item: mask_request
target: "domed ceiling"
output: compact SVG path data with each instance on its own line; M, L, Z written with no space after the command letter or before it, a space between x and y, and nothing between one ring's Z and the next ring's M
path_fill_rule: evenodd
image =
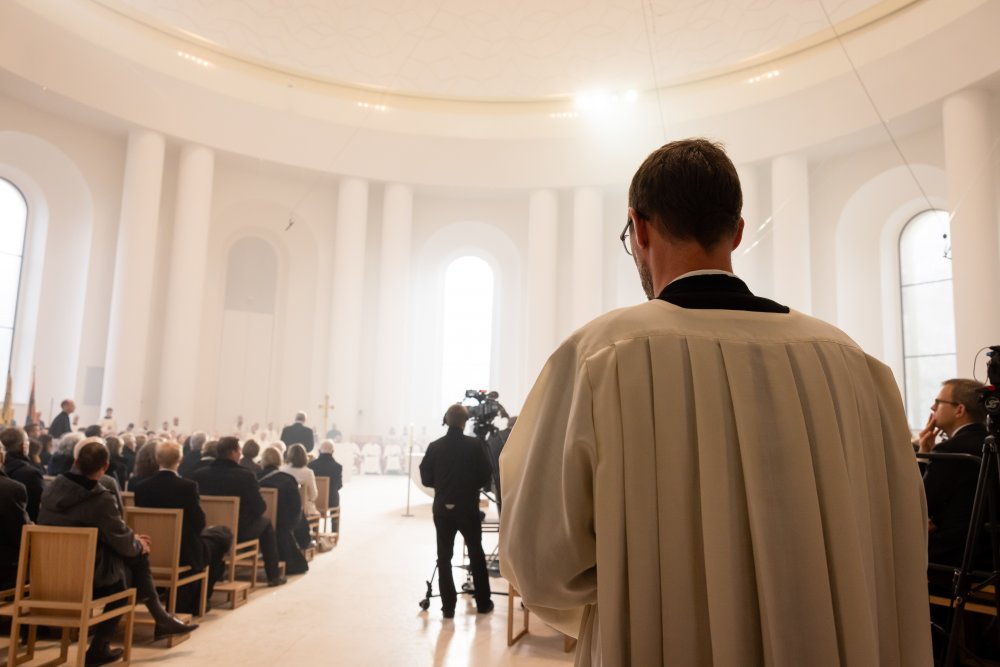
M228 55L278 70L329 82L420 97L499 101L532 100L576 95L593 90L607 91L646 90L731 72L812 46L840 33L868 25L914 0L428 0L420 3L412 0L93 0L155 28L181 36Z

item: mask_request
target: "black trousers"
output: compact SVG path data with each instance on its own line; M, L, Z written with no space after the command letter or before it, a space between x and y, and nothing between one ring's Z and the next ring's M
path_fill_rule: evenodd
M224 557L229 550L233 538L231 530L224 526L209 526L204 529L200 537L205 547L205 553L208 570L208 582L207 597L211 598L215 585L225 572ZM201 581L179 588L177 596L177 612L196 614L200 611Z
M238 543L254 539L259 539L261 554L264 561L265 571L268 579L275 579L280 576L279 557L275 532L268 518L262 515L249 526L241 526L237 539Z
M437 560L440 591L443 611L454 611L457 599L451 564L456 533L462 533L468 551L477 607L482 607L490 601L491 593L482 542L481 520L478 512L470 515L456 516L435 514L434 519L437 535Z

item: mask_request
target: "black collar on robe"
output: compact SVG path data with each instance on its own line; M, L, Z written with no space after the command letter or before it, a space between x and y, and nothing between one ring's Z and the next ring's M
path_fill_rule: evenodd
M755 296L741 279L725 274L699 274L675 280L666 286L657 298L682 308L695 309L715 309L788 314L790 309L771 300Z

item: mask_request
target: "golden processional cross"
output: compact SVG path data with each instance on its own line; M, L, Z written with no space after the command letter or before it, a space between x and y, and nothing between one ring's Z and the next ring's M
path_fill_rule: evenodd
M328 419L330 411L336 407L330 402L330 396L327 392L325 395L324 403L318 406L321 411L322 409L323 419L323 431L320 438L325 438L328 431Z

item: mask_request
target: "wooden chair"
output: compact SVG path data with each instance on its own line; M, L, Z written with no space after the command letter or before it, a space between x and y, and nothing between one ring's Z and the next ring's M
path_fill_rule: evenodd
M277 530L278 489L274 488L261 487L260 492L265 502L266 508L264 514L270 522L273 530ZM263 563L258 563L258 566L253 569L252 579L256 585L258 575L263 571ZM279 567L281 576L285 575L285 561L279 561Z
M135 497L134 492L130 491L121 491L121 495L123 504L125 508L135 507Z
M136 534L150 535L152 546L149 556L150 567L156 587L168 589L168 611L174 615L176 608L177 591L181 587L201 581L201 596L198 616L204 617L206 612L208 581L208 569L192 574L190 566L183 566L179 563L182 537L183 509L159 509L139 507L127 507L125 520ZM170 638L186 639L189 635L182 634Z
M259 540L255 539L237 543L239 520L239 498L234 496L223 496L201 495L201 504L206 516L206 525L219 525L229 527L234 537L233 542L225 559L227 567L227 581L216 583L214 590L224 593L230 598L231 608L234 609L248 601L250 590L257 586L253 577L250 583L236 581L236 566L250 566L255 573L259 560Z
M0 591L0 616L12 617L14 608L13 601L16 592L16 588L12 588ZM35 627L29 628L29 634L31 641L24 655L16 656L15 665L30 661L34 658L34 645ZM28 593L29 586L25 585L25 592Z
M51 665L68 661L71 628L79 631L76 666L84 667L88 630L99 623L120 616L125 616L123 665L130 664L136 592L133 588L97 599L93 599L93 584L97 542L97 529L29 525L23 527L18 571L12 611L12 623L7 665L14 667L25 659L18 655L21 625L29 625L28 652L33 656L36 626L63 627L60 659ZM126 599L127 605L105 611L106 604Z
M315 513L305 515L309 526L310 532L313 536L318 535L321 519L321 515L318 511ZM307 493L305 485L299 484L298 486L300 495L301 503L304 511L307 505ZM319 509L319 500L318 497L315 503L317 510ZM317 490L319 490L319 482L317 477Z
M335 508L329 508L329 496L330 478L323 476L316 476L318 495L316 501L316 506L319 513L320 521L320 532L333 536L335 545L339 540L340 524L340 510L339 506ZM337 531L332 531L333 519L337 519ZM326 522L326 530L322 531L322 522Z

